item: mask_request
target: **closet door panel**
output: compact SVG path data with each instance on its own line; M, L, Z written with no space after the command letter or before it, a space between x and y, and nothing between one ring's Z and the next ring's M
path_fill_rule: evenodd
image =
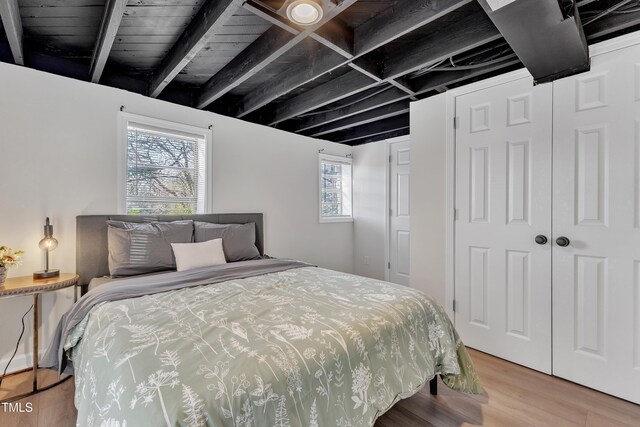
M459 124L456 131L456 208L458 213L455 227L456 265L455 278L456 326L466 345L547 373L551 373L551 244L536 244L535 237L539 235L551 236L551 117L552 85L533 86L531 78L516 81L456 97L456 114Z
M553 228L554 232L553 265L553 370L555 375L640 403L640 343L640 295L638 285L638 265L640 258L639 202L640 198L640 131L640 45L597 56L592 59L592 71L554 82L553 108L554 114L553 153ZM563 247L554 241L564 235L571 243Z

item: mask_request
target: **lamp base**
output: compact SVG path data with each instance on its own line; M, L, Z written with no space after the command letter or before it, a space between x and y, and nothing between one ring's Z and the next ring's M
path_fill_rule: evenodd
M33 278L37 280L38 279L46 279L50 278L57 277L61 274L59 270L55 270L49 269L50 270L38 271L33 273Z

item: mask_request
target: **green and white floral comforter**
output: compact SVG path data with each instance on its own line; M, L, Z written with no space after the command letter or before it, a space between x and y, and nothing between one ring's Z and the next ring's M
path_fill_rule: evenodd
M457 390L474 393L482 391L468 355L443 309L423 294L413 289L361 277L313 267L304 267L268 274L97 304L66 338L65 349L75 368L78 425L119 427L166 426L369 426L396 402L417 392L436 374L441 374L446 384Z

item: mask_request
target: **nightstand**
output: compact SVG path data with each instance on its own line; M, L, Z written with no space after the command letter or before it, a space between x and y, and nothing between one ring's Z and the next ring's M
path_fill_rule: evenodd
M69 378L68 376L58 381L38 389L38 369L40 308L40 295L46 292L54 291L72 286L77 287L79 276L75 274L60 274L60 276L52 278L36 280L31 276L27 276L7 279L2 287L0 285L0 298L7 298L11 297L33 295L33 323L34 327L33 338L33 377L32 388L30 392L23 393L0 400L0 403L12 401L26 397L50 388ZM74 296L76 295L74 288Z

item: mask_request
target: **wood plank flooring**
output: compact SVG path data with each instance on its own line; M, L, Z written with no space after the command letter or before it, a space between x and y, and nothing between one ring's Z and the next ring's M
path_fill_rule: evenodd
M560 379L551 377L471 349L471 354L488 396L471 396L453 391L440 383L438 396L434 397L429 394L428 386L412 397L401 401L377 421L376 427L478 426L517 427L535 426L634 427L640 426L640 406L595 391ZM49 390L19 401L24 407L27 401L33 404L32 413L10 413L0 405L0 426L66 427L75 425L76 413L73 403L74 383L71 379ZM5 379L2 385L0 396L9 389L30 384L30 372Z

